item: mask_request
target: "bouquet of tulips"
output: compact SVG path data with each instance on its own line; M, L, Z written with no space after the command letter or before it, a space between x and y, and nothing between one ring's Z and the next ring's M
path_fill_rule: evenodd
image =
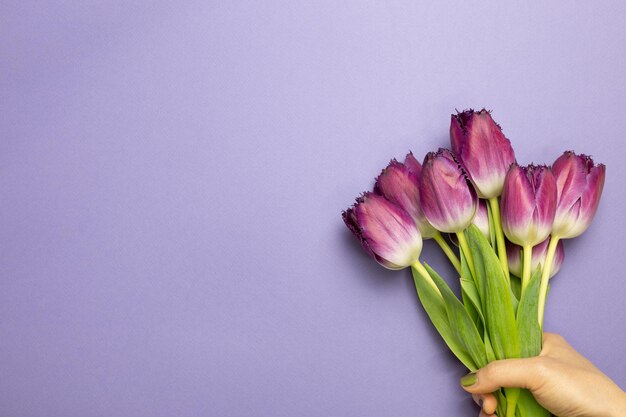
M542 349L542 324L550 278L559 270L564 257L562 240L577 237L589 227L598 206L605 179L605 165L594 163L590 157L566 151L551 166L541 165L518 166L510 141L485 109L478 111L469 110L452 115L450 128L451 148L428 153L421 165L410 152L402 163L393 159L376 180L373 191L363 193L352 207L342 213L345 224L359 240L366 251L379 263L390 270L411 267L418 296L431 321L453 354L472 372L494 360L536 356ZM502 417L529 417L550 416L549 412L541 407L526 389L504 388L495 393L498 400L497 414ZM440 246L460 277L460 300L436 271L420 259L423 239L432 239Z

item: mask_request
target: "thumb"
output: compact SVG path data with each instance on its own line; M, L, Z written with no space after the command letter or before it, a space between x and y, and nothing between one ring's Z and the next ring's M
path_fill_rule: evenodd
M509 359L494 361L490 363L486 366L461 378L461 386L467 391L474 394L478 394L491 393L502 387L508 388L515 387L524 388L532 390L540 381L539 369L538 368L536 358L527 358L523 359Z

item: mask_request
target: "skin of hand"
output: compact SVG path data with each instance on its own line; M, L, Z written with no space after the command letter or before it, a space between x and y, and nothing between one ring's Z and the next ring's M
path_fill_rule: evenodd
M588 360L577 352L559 335L551 333L544 333L542 350L539 356L531 358L501 360L492 362L474 373L470 373L461 379L462 388L472 394L475 401L483 405L479 417L493 416L497 405L496 397L491 393L502 387L517 387L529 389L540 404L556 416L563 417L626 417L626 393Z

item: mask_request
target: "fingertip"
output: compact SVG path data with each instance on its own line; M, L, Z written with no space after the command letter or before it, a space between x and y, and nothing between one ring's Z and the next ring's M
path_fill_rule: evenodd
M477 373L475 372L470 372L470 373L464 376L460 379L460 382L461 386L465 389L469 388L476 383L477 379Z
M530 389L542 378L539 373L541 369L541 358L537 357L530 358L498 360L491 362L476 372L468 374L461 379L461 385L464 390L473 394L484 394L491 393L502 387L514 387Z
M497 401L496 397L492 394L484 394L482 400L482 410L489 415L493 415L496 412L497 408Z
M491 392L483 389L480 387L478 373L476 372L472 372L460 378L460 384L463 389L467 392L471 394L478 394L476 395L485 394Z

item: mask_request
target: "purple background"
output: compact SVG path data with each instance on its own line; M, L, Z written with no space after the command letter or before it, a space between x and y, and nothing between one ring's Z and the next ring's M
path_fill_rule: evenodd
M418 302L408 271L388 272L366 257L341 221L340 214L390 160L412 150L419 156L446 143L450 114L456 108L487 106L512 140L520 162L552 162L565 148L590 153L609 167L605 192L595 223L581 239L566 243L566 263L552 285L545 328L560 333L625 388L626 310L623 270L626 197L622 109L626 108L626 4L617 1L504 5L495 2L377 2L207 1L145 2L128 1L4 2L0 8L0 416L356 416L477 415L477 409L457 384L464 371L443 346ZM429 242L424 257L448 273L439 252Z

